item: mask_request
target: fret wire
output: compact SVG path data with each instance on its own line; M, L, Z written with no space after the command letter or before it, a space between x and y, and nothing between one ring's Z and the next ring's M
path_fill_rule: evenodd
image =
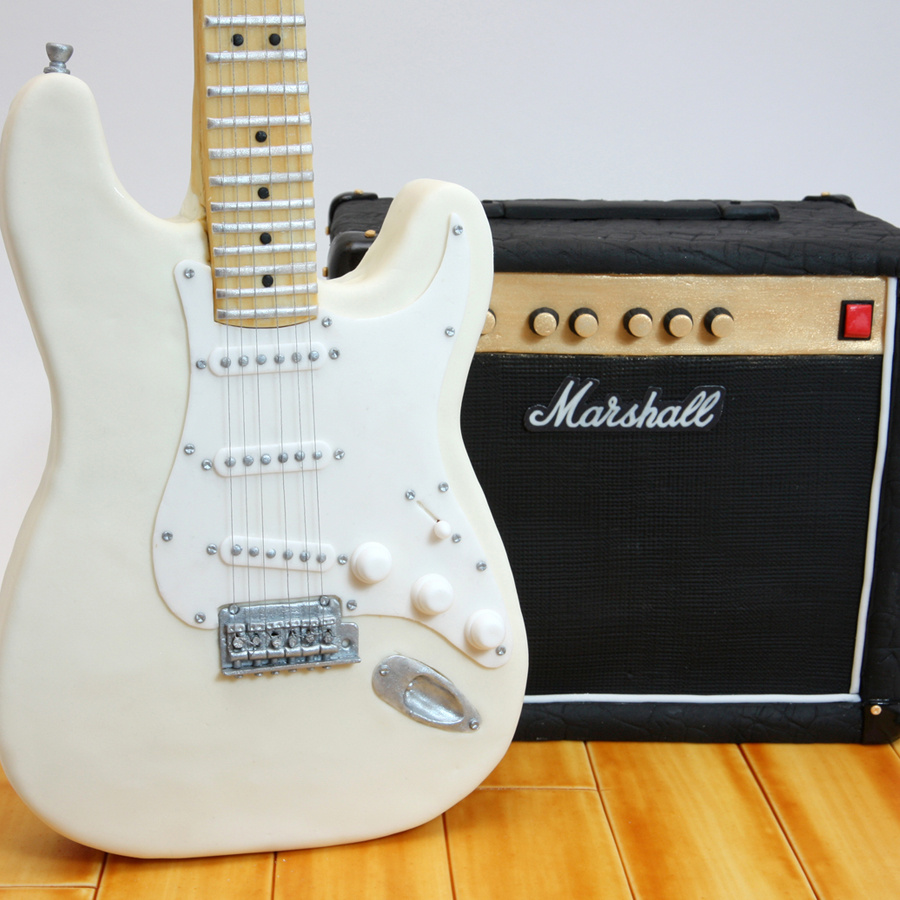
M210 176L210 186L260 185L276 184L313 181L313 173L309 169L286 173L264 173L232 176L228 175L222 176Z
M214 273L216 277L235 277L254 276L258 274L302 274L315 272L315 263L293 263L271 266L259 265L215 268Z
M206 54L206 62L213 64L222 64L234 62L247 62L292 60L305 61L307 57L307 50L264 51L241 51L211 52Z
M209 212L232 212L292 209L307 208L313 208L314 202L311 197L291 200L269 200L225 202L210 202L209 207Z
M237 159L271 157L308 156L312 154L312 144L306 144L258 147L242 147L218 149L210 149L209 154L209 159Z
M258 256L256 255L283 253L310 253L316 250L316 242L299 242L297 243L289 243L262 245L250 244L252 245L221 246L212 248L214 256L248 255Z
M212 223L212 233L223 234L265 232L272 232L277 233L295 231L311 231L315 229L315 219L304 219L306 220L261 222L255 221L231 223Z
M307 95L309 89L307 81L294 84L256 84L221 86L211 86L207 88L207 96L211 98L249 96L283 95L288 96Z
M302 27L306 25L305 15L295 15L285 16L281 15L255 16L248 16L205 16L204 25L211 28L232 27L256 27L261 26Z
M311 283L304 283L275 287L259 287L231 289L216 289L216 299L233 299L245 297L262 297L287 296L316 293L317 289L316 285Z
M207 118L207 127L211 129L224 128L263 127L298 126L310 124L311 118L309 113L289 116L246 116L226 118Z

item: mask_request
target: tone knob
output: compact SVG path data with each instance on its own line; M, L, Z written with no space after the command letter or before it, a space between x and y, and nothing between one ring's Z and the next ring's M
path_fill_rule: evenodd
M594 311L588 308L579 308L574 311L569 318L568 325L571 331L579 337L586 338L595 334L599 326L598 316Z
M506 630L504 621L498 613L492 610L482 609L472 614L467 621L465 628L465 635L469 644L478 650L489 650L497 648L504 639Z
M688 310L681 308L677 308L668 312L664 319L664 326L667 332L672 336L678 338L682 338L688 335L691 331L693 327L693 318Z
M546 337L553 334L556 330L559 324L559 317L555 310L548 308L540 308L533 311L529 318L529 325L533 332L539 336Z
M635 308L628 311L623 318L623 323L626 331L634 337L641 338L648 336L652 330L653 324L653 319L651 313L647 310L643 308Z
M430 573L419 578L413 585L411 591L411 597L413 605L417 611L424 615L431 616L444 612L453 604L453 589L451 583L444 577L435 573Z
M388 549L382 544L375 542L365 542L355 549L350 559L350 567L353 575L361 581L370 584L378 583L386 578L392 568L392 558Z
M718 307L713 309L709 310L704 319L704 324L708 332L712 335L718 338L726 337L732 332L734 325L734 319L730 312L724 308Z
M486 335L492 333L496 326L496 315L490 308L486 314L485 321L481 331L481 335Z

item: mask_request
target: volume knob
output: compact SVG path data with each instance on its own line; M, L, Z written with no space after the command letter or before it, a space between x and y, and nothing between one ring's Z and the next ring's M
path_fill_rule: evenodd
M378 583L386 578L392 568L392 558L388 549L382 544L375 542L365 542L355 549L350 560L350 568L354 576L361 581L370 584Z
M664 326L667 332L672 336L676 338L682 338L688 335L691 331L693 327L693 318L688 310L681 308L677 308L668 312L664 319Z
M411 597L413 605L421 614L431 616L444 612L453 604L453 589L451 583L444 577L436 573L430 573L419 578L413 585L411 591Z
M505 636L506 628L502 617L495 611L488 609L482 609L472 614L467 621L465 628L465 635L469 644L477 650L489 650L497 648L502 642Z

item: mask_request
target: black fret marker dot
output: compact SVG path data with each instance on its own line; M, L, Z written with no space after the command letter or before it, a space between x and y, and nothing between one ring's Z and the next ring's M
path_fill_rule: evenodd
M274 33L269 36L269 41L272 46L278 46L281 42L281 36Z
M262 283L264 287L271 287L274 283L274 277L268 274L263 276Z
M269 189L265 187L261 187L258 191L258 196L262 199L267 199L270 197L270 193Z
M267 233L262 233L260 236L260 242L265 245L271 243L272 239L271 234Z
M265 131L260 130L256 132L255 137L256 141L262 143L266 141L268 136Z
M239 46L243 45L244 41L244 37L240 34L234 34L232 38L232 42L234 46Z

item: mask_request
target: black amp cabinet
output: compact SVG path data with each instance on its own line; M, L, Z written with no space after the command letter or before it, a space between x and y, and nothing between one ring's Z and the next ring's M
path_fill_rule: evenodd
M857 211L846 196L823 196L796 202L643 202L514 201L484 203L494 234L496 276L490 311L470 374L462 412L463 436L511 558L528 633L532 669L517 738L720 741L889 741L900 732L900 421L891 416L892 396L900 395L895 358L897 276L900 271L900 230ZM390 201L353 193L332 203L330 277L353 268L380 227Z

